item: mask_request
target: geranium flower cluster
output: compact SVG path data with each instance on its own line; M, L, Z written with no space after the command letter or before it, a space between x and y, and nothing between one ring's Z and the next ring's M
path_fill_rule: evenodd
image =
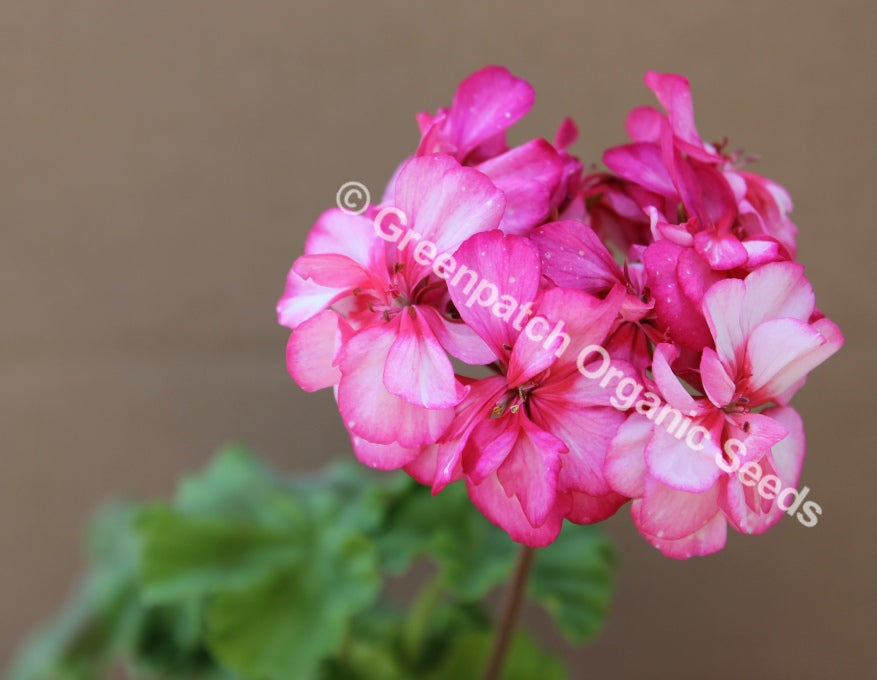
M303 390L333 389L356 455L364 464L381 469L401 468L437 493L450 483L464 479L474 505L515 540L535 547L552 543L564 522L593 523L611 516L628 501L639 532L665 555L681 558L715 552L724 546L728 524L742 533L761 533L780 520L795 495L805 451L802 419L788 403L810 371L843 345L840 329L816 309L813 289L795 259L796 228L789 218L792 202L783 187L746 169L740 156L702 140L696 129L688 80L678 75L647 73L645 81L664 109L637 107L625 121L630 142L604 152L606 171L588 175L568 149L579 134L572 120L563 120L552 143L540 138L510 147L506 133L534 104L534 88L502 67L491 66L462 81L450 107L416 116L422 138L413 155L399 166L379 203L356 215L333 207L320 216L292 268L278 306L279 321L292 330L287 349L288 370Z

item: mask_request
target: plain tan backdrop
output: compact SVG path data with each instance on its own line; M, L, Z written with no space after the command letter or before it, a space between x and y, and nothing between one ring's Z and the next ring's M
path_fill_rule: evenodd
M843 352L815 372L795 403L807 421L810 449L802 479L825 512L815 529L788 518L763 537L733 537L718 556L681 563L664 559L636 534L625 510L607 524L623 556L613 613L601 638L577 652L548 637L568 657L576 678L877 678L875 663L875 364L875 73L875 2L621 2L489 3L193 1L44 2L4 0L0 6L0 438L3 465L0 471L0 663L25 633L55 609L83 566L78 542L86 519L103 500L118 495L167 497L180 473L202 466L218 443L234 438L248 442L285 470L311 469L335 455L351 455L330 394L306 395L285 375L285 331L275 325L274 304L309 227L345 180L360 180L378 194L397 161L416 148L414 112L447 104L459 79L488 63L504 64L536 85L539 101L513 139L552 135L562 116L574 115L583 133L575 151L594 163L603 148L624 141L622 119L631 106L653 102L640 79L647 68L685 73L692 80L699 127L708 140L730 135L732 145L764 157L757 169L786 185L795 199L801 258L818 292L820 307L840 324L848 339Z

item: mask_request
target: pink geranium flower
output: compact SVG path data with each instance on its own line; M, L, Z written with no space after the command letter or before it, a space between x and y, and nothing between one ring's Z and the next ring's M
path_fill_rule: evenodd
M508 129L529 111L535 99L535 92L528 82L513 75L503 67L489 66L472 74L461 82L449 108L440 108L434 116L424 111L417 116L422 135L417 154L448 153L464 164L473 166L487 175L506 197L507 207L499 228L508 233L522 234L547 219L551 213L567 201L570 187L577 188L577 176L581 168L579 161L563 150L573 142L577 134L574 123L567 118L557 135L557 148L544 139L535 139L514 148L508 146L506 134Z
M652 366L653 381L644 381L648 388L691 422L685 426L674 415L670 425L657 423L656 410L641 408L622 426L609 451L606 475L615 490L635 498L631 513L641 533L669 556L682 557L713 552L723 547L726 520L743 533L761 533L781 517L782 509L760 497L717 461L759 462L763 473L778 475L784 487L796 485L804 455L804 431L794 410L786 406L809 372L841 347L843 339L837 326L827 319L816 317L813 291L799 264L774 262L761 268L743 280L726 280L713 285L704 297L704 311L717 349L705 348L699 365L700 393L692 394L674 373L673 364L679 355L678 349L663 343L656 348ZM680 426L690 433L700 430L689 442L679 435Z
M489 361L491 356L482 342L461 324L446 317L442 303L445 284L415 254L415 243L407 239L392 243L378 236L370 218L330 210L319 219L308 240L305 254L296 261L289 275L286 291L278 304L279 321L293 329L287 351L289 372L304 389L311 390L337 385L337 400L346 425L354 436L374 443L414 447L436 441L453 418L452 408L468 390L456 379L446 349L467 361ZM396 184L395 207L405 217L407 229L435 245L436 254L451 254L470 234L497 228L504 210L505 198L483 173L462 166L450 156L439 154L411 159L400 171ZM402 230L403 225L386 221L380 228Z
M625 417L609 404L609 392L580 373L575 362L580 349L603 341L615 324L625 293L617 287L604 301L581 291L555 287L541 292L539 254L535 246L523 238L488 231L469 239L456 254L456 262L476 270L500 290L494 305L471 304L466 280L450 286L451 297L462 318L484 339L498 358L495 376L467 382L470 392L456 408L456 420L436 446L426 449L408 470L437 491L450 481L464 476L472 499L487 517L507 531L516 540L533 546L549 544L558 534L564 517L583 524L598 521L614 513L627 498L613 492L603 477L602 468L608 443Z

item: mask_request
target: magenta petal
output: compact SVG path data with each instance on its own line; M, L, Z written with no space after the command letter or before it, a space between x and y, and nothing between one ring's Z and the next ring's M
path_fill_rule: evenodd
M677 192L672 179L667 169L660 147L656 144L646 143L633 143L612 148L603 153L603 162L607 167L622 178L640 185L648 190L664 196L675 196Z
M703 145L695 124L693 106L689 82L685 77L674 74L666 74L649 71L645 77L645 84L655 95L666 111L674 134L681 139L695 147L702 147Z
M699 350L712 344L708 328L699 308L693 305L682 291L678 277L677 270L680 254L683 248L666 240L661 240L650 245L643 253L643 259L649 275L649 286L655 301L655 309L659 322L667 329L673 341L691 349Z
M453 406L462 400L467 390L455 379L453 367L445 352L416 307L411 306L401 312L397 336L389 352L383 374L383 383L389 392L405 399L411 403L429 408L445 408Z
M749 253L737 237L731 234L718 234L711 230L697 233L694 238L695 249L709 264L713 270L725 271L739 267L746 263L749 257Z
M464 472L474 483L479 484L488 476L495 472L506 459L517 441L519 433L519 425L516 418L508 417L484 418L473 428L463 451L462 463Z
M525 515L520 503L516 497L507 494L495 473L477 485L467 480L467 487L471 500L489 520L507 532L513 540L531 547L543 547L552 543L560 532L565 514L569 506L569 499L561 499L554 505L542 524L537 527L532 525Z
M484 142L503 132L526 114L532 106L536 93L528 82L512 75L507 69L497 66L489 66L472 74L462 81L455 94L447 121L451 138L462 158Z
M626 284L623 273L607 248L593 230L580 222L568 220L546 224L536 229L530 237L540 250L543 274L557 286L580 289L595 294L602 293L610 289L616 284Z
M590 524L602 521L613 515L630 499L611 491L605 495L595 496L580 492L570 492L571 505L566 517L570 521L577 524Z
M521 417L519 435L515 445L497 471L497 476L506 492L517 497L528 521L532 526L537 527L545 523L555 504L557 479L561 464L561 456L567 449L563 442L551 433L544 431L525 417Z
M546 399L544 394L536 393L531 402L532 417L538 425L558 438L567 446L569 452L561 457L561 469L558 481L558 489L562 491L579 491L595 496L601 496L610 492L611 488L604 476L604 469L606 454L618 429L625 420L625 414L610 406L588 407L577 403L575 392L570 392L564 401L558 396ZM579 376L582 383L592 383L589 379Z
M341 375L339 368L335 365L337 355L341 347L344 335L352 333L345 321L333 310L325 310L297 327L290 336L287 346L286 356L289 373L303 390L314 391L335 385L339 382Z
M653 107L647 106L641 106L633 109L628 115L625 122L625 128L629 137L636 142L644 142L659 143L661 135L661 129L663 116L658 110Z
M561 123L556 134L554 142L554 146L559 149L566 149L575 143L578 137L579 133L578 127L572 118L566 117Z
M539 288L540 270L538 250L529 240L518 236L504 235L498 230L475 235L465 242L455 254L457 263L474 272L474 277L465 276L454 282L450 282L448 287L451 298L462 319L484 339L497 357L507 357L522 329L534 313L526 314L525 306L529 303L531 309ZM519 305L512 311L508 321L492 312L493 306L503 298ZM479 295L477 286L483 286Z
M552 330L543 341L542 349L554 354L561 352L552 366L552 380L557 381L573 373L580 375L577 365L578 353L589 345L601 345L618 322L620 310L627 297L623 287L616 284L603 299L579 290L558 288L547 289L539 298L538 314L546 319ZM525 339L526 333L518 339L509 368L510 386L535 375L537 366L536 355L526 351L528 344L533 350L531 341L519 351L518 347ZM618 371L625 371L630 368L622 361L612 364ZM557 333L564 333L570 338L567 346L562 345L567 341ZM534 359L532 364L527 364L529 354ZM556 340L549 342L551 333L555 335ZM601 360L594 354L593 359Z
M500 227L507 233L523 234L547 217L550 207L550 200L562 176L563 164L557 151L545 140L537 139L517 147L479 164L477 169L487 175L506 196L506 208Z
M391 323L372 327L359 333L346 343L340 357L341 379L338 389L338 403L340 412L349 431L371 442L386 444L397 442L403 447L414 448L437 441L454 419L453 409L427 409L413 404L387 391L383 383L384 370L390 350L396 338L396 326Z

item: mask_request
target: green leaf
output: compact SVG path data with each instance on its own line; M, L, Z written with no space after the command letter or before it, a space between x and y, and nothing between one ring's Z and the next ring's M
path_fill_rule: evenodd
M303 529L301 525L284 530L242 522L186 516L167 508L155 507L143 512L138 521L143 540L141 575L144 600L149 603L164 602L207 595L219 589L246 587L259 580L276 567L294 565L301 557L302 549L299 545Z
M397 574L408 568L416 557L428 555L438 564L445 585L458 597L465 600L478 600L507 579L513 567L517 546L504 532L489 522L472 504L462 483L451 484L436 496L431 496L430 488L411 482L409 490L389 509L386 524L376 538L384 568Z
M480 631L466 634L458 637L440 665L433 671L423 676L424 680L478 680L486 667L493 642L493 633L488 631ZM530 637L523 633L518 633L512 640L500 676L502 680L564 680L569 677L562 662L540 649Z
M321 660L340 651L354 614L372 603L377 595L379 583L375 553L369 541L362 537L346 535L322 537L313 548L312 559L295 568L274 573L252 588L219 593L215 598L208 617L207 638L210 648L223 664L246 678L306 678L315 672Z
M593 636L601 630L608 614L612 588L612 577L617 560L613 548L598 527L566 524L558 538L553 544L537 551L528 589L531 598L544 606L553 617L559 628L572 643L580 644Z
M54 620L31 638L14 661L6 677L10 680L86 680L98 677L114 655L120 651L133 627L137 612L136 575L137 540L131 524L137 508L127 503L118 503L101 510L89 528L87 545L92 566L88 576L80 583L75 593Z

